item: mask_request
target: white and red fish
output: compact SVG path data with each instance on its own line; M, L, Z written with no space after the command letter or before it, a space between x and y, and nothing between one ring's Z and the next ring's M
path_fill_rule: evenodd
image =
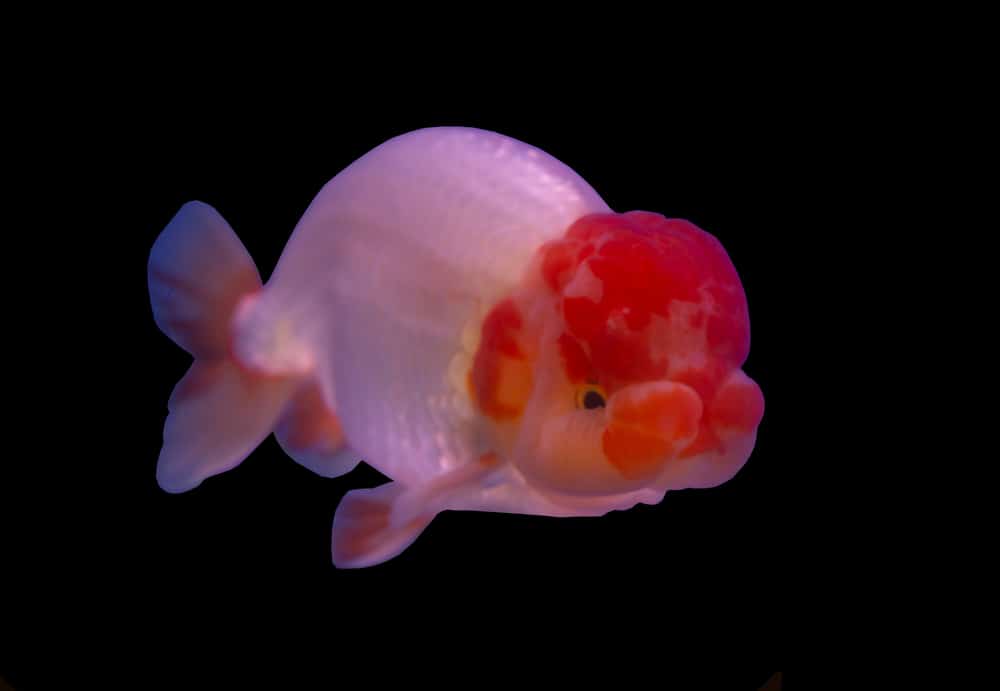
M338 567L361 567L387 560L406 548L441 510L474 510L558 516L593 516L635 505L659 503L669 489L716 486L730 479L749 458L763 412L762 391L741 369L750 348L746 297L732 263L717 239L688 222L646 212L613 213L585 180L548 154L497 133L465 128L430 128L395 137L363 156L326 184L303 215L266 286L231 228L214 209L198 201L184 205L154 243L149 264L149 286L156 323L196 359L171 396L156 476L163 490L181 493L238 464L272 431L292 458L327 478L347 473L362 459L393 480L377 488L349 491L333 519L332 559Z

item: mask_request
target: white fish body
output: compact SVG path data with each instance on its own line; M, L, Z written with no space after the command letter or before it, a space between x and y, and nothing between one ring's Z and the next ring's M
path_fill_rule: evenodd
M389 140L348 167L323 188L300 221L260 301L260 320L290 319L301 348L310 352L324 390L339 417L352 447L369 463L393 479L413 483L467 461L475 450L466 430L454 424L461 405L448 381L448 369L461 341L462 330L518 281L534 252L584 214L609 210L597 194L574 172L545 153L499 134L464 128L424 129Z
M480 345L484 318L507 295L528 293L540 248L560 238L580 218L611 211L594 190L567 166L531 146L495 133L465 128L431 128L393 138L350 165L323 187L296 227L271 279L261 288L249 258L223 220L209 206L194 204L184 207L156 241L150 261L150 288L157 323L196 358L195 364L173 395L158 470L161 485L170 491L190 490L206 477L237 465L274 427L283 447L299 461L324 475L341 475L363 459L396 482L377 489L351 492L335 519L334 557L339 566L363 566L390 558L408 545L438 511L449 508L589 516L661 499L669 483L664 480L568 498L528 480L514 459L497 457L497 430L510 428L485 418L470 397L467 375ZM529 453L544 431L524 424L506 454ZM244 418L207 429L206 412L237 402ZM531 297L526 304L540 314L556 303ZM537 393L529 410L550 411L549 399ZM209 272L233 277L225 290L211 283ZM541 348L537 363L556 362L554 350ZM546 377L533 378L539 392ZM551 386L565 386L560 374Z

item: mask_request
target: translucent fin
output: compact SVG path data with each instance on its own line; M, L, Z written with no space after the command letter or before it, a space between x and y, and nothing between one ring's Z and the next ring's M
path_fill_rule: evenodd
M208 477L236 466L271 432L285 404L300 380L290 376L270 376L245 368L232 359L232 325L238 305L262 289L259 275L245 248L222 217L208 205L192 201L182 207L154 242L148 265L148 280L154 320L164 333L195 357L195 362L175 388L169 400L162 447L156 473L158 482L165 491L180 492L192 489Z
M241 370L235 363L226 360L210 361L197 360L175 388L168 403L169 413L164 430L164 440L157 467L157 481L164 490L175 493L189 490L199 485L204 479L235 467L271 432L295 383L290 379L261 377Z
M333 521L332 555L334 564L339 568L357 568L369 566L386 561L396 556L409 546L433 519L434 514L419 514L402 523L394 517L394 508L404 493L404 488L399 483L391 482L379 487L352 491L345 496L338 507Z
M503 468L495 454L489 453L482 456L478 461L464 465L440 476L419 487L408 488L397 482L391 482L376 488L351 491L344 497L335 514L333 525L332 552L334 564L340 568L356 568L370 566L391 559L407 548L428 525L436 514L458 502L466 494L480 494L493 476L502 472Z
M260 277L250 256L226 221L211 206L195 201L184 205L157 238L151 251L148 268L148 282L154 318L159 328L176 343L197 358L215 359L225 357L228 349L231 317L240 298L261 288Z
M343 431L335 414L325 402L318 384L313 380L305 385L295 394L281 417L276 429L275 434L282 448L297 462L316 473L326 477L336 477L352 470L361 460L357 452L346 446Z

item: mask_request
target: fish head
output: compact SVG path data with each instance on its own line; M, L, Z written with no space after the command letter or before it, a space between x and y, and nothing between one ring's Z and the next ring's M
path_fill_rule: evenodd
M480 365L492 357L491 366L479 369L478 392L493 392L486 408L507 422L511 440L508 454L530 484L552 492L576 496L615 495L647 487L713 486L731 478L748 458L763 411L763 397L757 384L740 370L749 352L749 317L743 288L729 257L717 239L688 222L645 212L593 214L579 220L559 239L542 247L531 269L528 291L500 305L487 319L482 343L489 355L476 358Z

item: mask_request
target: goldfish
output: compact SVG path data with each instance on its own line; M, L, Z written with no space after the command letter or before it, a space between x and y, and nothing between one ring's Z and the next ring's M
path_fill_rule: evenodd
M349 490L333 514L331 553L336 568L366 567L389 560L411 545L438 513L449 509L555 516L592 516L662 501L668 490L715 487L731 479L750 457L765 407L761 388L742 371L750 346L748 304L739 276L720 241L691 222L644 211L614 212L579 174L538 148L494 132L462 127L437 127L405 133L371 150L326 183L298 221L266 285L239 238L215 209L197 200L184 205L152 243L147 279L154 321L195 360L171 393L155 478L166 492L184 492L239 464L271 433L292 459L325 478L345 475L363 460L392 480L378 487Z

